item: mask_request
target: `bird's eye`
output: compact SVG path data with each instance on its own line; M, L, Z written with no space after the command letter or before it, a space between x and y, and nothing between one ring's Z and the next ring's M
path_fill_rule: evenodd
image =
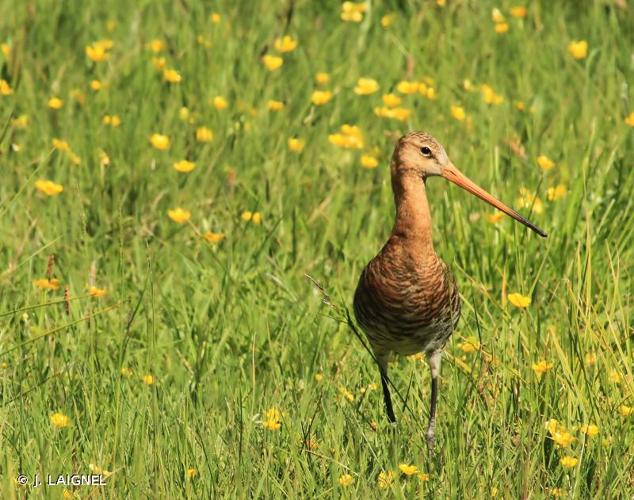
M424 146L420 148L420 150L423 156L427 157L431 157L432 155L432 153L430 148L426 146Z

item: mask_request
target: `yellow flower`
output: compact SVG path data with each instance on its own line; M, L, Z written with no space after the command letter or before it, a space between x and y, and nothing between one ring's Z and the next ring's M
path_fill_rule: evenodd
M168 136L156 133L153 133L150 138L150 142L153 147L159 150L167 150L170 146L170 140Z
M179 109L179 119L182 121L186 122L189 120L190 116L190 110L186 107L184 106Z
M34 286L41 289L48 290L56 290L60 288L60 283L58 279L49 279L43 278L45 279L38 279L33 281Z
M460 122L464 121L466 117L466 113L463 107L462 107L458 105L452 105L450 108L451 114L453 118Z
M283 109L285 105L282 101L272 100L267 101L267 106L268 110L277 112Z
M340 476L338 480L339 484L343 487L345 487L349 486L354 482L354 478L349 474L345 474L341 476Z
M174 69L165 68L163 72L163 76L164 80L170 83L180 83L182 79L182 78L179 72Z
M609 380L614 383L619 384L621 381L621 375L615 370L611 370L608 376Z
M243 211L241 215L241 219L246 222L250 221L252 219L253 215L254 214L250 211Z
M157 53L159 53L165 49L165 44L162 40L158 39L153 39L148 43L148 47L152 52Z
M195 163L187 160L181 160L173 164L173 168L179 172L186 173L191 172L196 167Z
M361 2L357 3L349 1L344 1L341 6L341 12L340 17L343 21L348 22L353 22L358 23L362 21L364 12L368 9L365 2Z
M551 160L551 159L544 155L540 155L537 159L538 164L542 170L546 171L550 170L555 167L555 162Z
M531 298L523 295L519 293L512 293L507 296L510 303L516 307L521 308L527 308L531 302Z
M81 158L76 154L71 151L68 156L69 156L70 162L76 165L80 165L81 163Z
M491 214L488 214L486 217L488 222L493 223L491 224L496 224L502 220L504 215L500 212L495 212Z
M473 352L480 349L480 344L478 340L474 337L468 337L465 341L458 344L458 348L462 350L463 352L468 353Z
M13 91L8 82L3 79L0 79L0 94L7 96L13 93Z
M98 298L105 296L107 292L107 290L103 288L98 288L94 286L90 286L89 290L88 292L90 296Z
M626 405L622 405L618 407L618 412L621 416L626 417L632 415L634 412L634 407L631 407Z
M262 217L260 212L254 212L251 219L251 222L257 225L261 224L262 220Z
M339 389L340 394L346 399L350 402L353 402L355 398L354 395L343 386L340 386Z
M580 427L580 431L590 437L593 437L599 434L599 429L597 425L591 424L585 424Z
M331 134L328 136L329 142L339 147L346 149L364 149L364 142L360 128L352 125L345 124L341 126L339 133Z
M634 111L633 111L625 118L624 122L631 127L634 127Z
M205 238L209 243L211 243L215 244L221 242L225 237L224 233L217 233L210 231L208 231L203 234L204 239Z
M68 152L71 150L69 145L67 141L57 138L53 138L52 140L52 144L53 148L59 151L64 152Z
M276 406L268 409L265 413L265 420L263 423L263 427L267 429L272 431L279 430L281 426L281 422L282 414L280 410Z
M221 19L220 13L214 12L210 14L210 19L212 23L216 24L220 23Z
M493 8L492 11L491 16L494 23L501 23L505 21L505 19L503 15L499 9L497 8Z
M382 27L382 28L386 29L390 27L393 23L396 16L396 14L392 13L385 15L381 18L380 23Z
M363 168L372 169L377 167L379 163L377 158L374 156L370 154L365 154L361 156L360 162Z
M327 91L315 90L311 95L311 102L315 105L320 106L318 105L323 105L329 102L332 98L332 91Z
M109 58L108 49L105 44L99 42L95 42L90 45L85 47L85 51L86 55L91 61L96 62L101 62L106 60Z
M270 71L274 71L278 69L283 65L284 61L282 57L268 54L267 54L262 57L262 61L265 67Z
M228 107L228 103L226 99L221 96L217 96L213 98L213 106L218 110L223 110L227 108Z
M406 476L410 476L417 473L419 471L418 470L417 466L413 465L409 465L404 463L402 463L398 465L399 470Z
M105 125L109 125L115 128L119 127L121 124L121 118L117 115L104 115L102 122Z
M58 110L59 109L63 106L63 101L57 97L51 97L48 102L48 106L52 109Z
M152 59L152 63L154 67L157 71L159 71L165 68L166 64L166 59L163 57L156 57Z
M561 497L565 496L565 492L562 488L554 487L549 489L549 492L552 497Z
M379 85L377 81L373 79L369 78L360 78L357 83L353 90L356 94L361 95L369 95L378 91Z
M596 353L590 352L591 353L587 353L585 357L585 361L588 366L592 366L596 364L597 360L597 358Z
M142 378L143 383L147 385L151 385L155 384L156 380L156 379L153 375L149 374L145 374L147 375L143 375Z
M298 138L289 138L287 142L288 147L290 151L295 152L300 152L304 149L305 143L306 142L302 139Z
M102 89L103 86L101 82L100 81L95 79L96 80L92 80L89 85L90 85L91 90L95 91L96 92Z
M543 211L543 202L536 196L525 188L523 186L520 190L520 197L516 198L516 203L519 207L532 209L536 214L541 214Z
M574 457L570 456L565 456L560 459L560 464L565 468L571 468L575 467L578 463L578 459Z
M508 32L509 28L509 27L508 23L504 22L500 22L502 23L496 23L495 26L495 32L499 34L502 34Z
M394 476L393 472L389 471L385 472L381 472L378 477L377 484L380 489L386 489L390 487L394 480Z
M23 114L11 120L11 126L17 129L22 129L27 128L30 122L28 115L24 114Z
M89 470L94 474L96 474L104 476L105 478L109 477L114 473L94 464L90 463L89 466Z
M523 6L515 6L510 9L510 13L512 17L520 18L524 18L527 14L527 8Z
M319 382L324 379L322 378L324 377L322 373L317 373L314 375L315 381Z
M411 94L417 93L419 90L419 83L417 82L404 80L399 82L396 87L398 92L406 95Z
M297 39L287 35L276 39L274 43L274 46L277 51L284 53L288 52L292 52L296 48L298 43Z
M493 104L498 105L502 103L504 99L501 95L497 94L493 88L488 85L484 84L480 86L480 90L482 94L484 102L488 104Z
M191 216L191 212L185 209L178 207L177 208L168 210L168 217L173 221L179 224L183 224L189 220Z
M329 83L330 81L330 77L329 73L325 72L318 72L315 76L315 82L320 85L324 85Z
M212 141L214 136L212 131L208 128L203 126L204 127L198 127L196 130L196 140L199 142L210 142Z
M547 199L550 201L555 201L564 198L568 192L564 184L560 184L553 187L549 187L547 190Z
M198 475L198 473L197 469L193 468L188 468L187 471L187 476L190 480L191 479Z
M388 107L393 108L399 106L401 102L401 98L395 94L391 93L387 93L389 94L384 94L382 97L383 103Z
M553 364L545 360L541 360L531 366L536 375L540 376L551 369L553 366Z
M3 44L0 44L1 53L6 57L8 57L10 53L10 48L9 44L5 43L1 43Z
M125 377L123 378L128 378L133 375L133 371L128 367L122 367L120 371L121 376Z
M35 184L36 189L42 193L48 196L54 196L60 194L64 189L62 185L49 180L39 179L41 180L36 181Z
M50 421L52 425L56 428L65 428L71 426L70 418L62 413L57 412L50 415Z
M401 121L406 121L409 117L411 113L410 109L400 107L392 109L384 106L385 107L374 107L374 113L379 117L395 119Z
M417 476L419 480L424 481L428 481L429 479L429 474L425 473L419 473Z
M568 52L574 59L579 60L583 59L587 57L588 47L588 42L584 40L580 40L578 41L571 41L568 45Z

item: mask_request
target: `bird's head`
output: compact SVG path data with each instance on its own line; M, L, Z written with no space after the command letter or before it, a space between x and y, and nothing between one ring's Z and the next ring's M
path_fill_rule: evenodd
M429 177L438 176L442 177L457 185L488 203L531 229L542 237L547 237L546 233L515 211L478 186L458 170L449 158L443 146L433 137L429 134L424 132L412 132L400 138L395 148L391 164L392 176L397 177L413 175L424 181Z

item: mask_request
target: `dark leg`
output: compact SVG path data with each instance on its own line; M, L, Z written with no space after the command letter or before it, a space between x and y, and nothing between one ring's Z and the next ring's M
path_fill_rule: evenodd
M387 357L377 357L377 361L379 366L380 373L385 405L388 418L389 421L393 423L397 421L396 420L393 409L389 387L387 372L388 372L387 363Z
M430 450L433 450L435 442L436 407L437 406L438 380L440 369L441 352L439 351L428 355L427 359L431 372L431 390L430 413L428 426L426 434L427 443Z

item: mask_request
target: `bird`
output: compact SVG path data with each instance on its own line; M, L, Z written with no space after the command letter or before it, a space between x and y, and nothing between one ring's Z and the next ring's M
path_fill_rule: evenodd
M394 355L406 356L423 353L431 372L431 390L428 422L425 436L429 449L434 449L439 376L443 349L460 319L461 301L456 280L445 263L438 256L434 248L432 233L432 219L426 191L426 182L433 177L442 177L478 197L545 238L547 234L517 212L500 201L474 183L453 164L442 145L430 133L415 131L402 136L397 142L390 163L391 181L395 205L395 219L389 238L377 255L364 268L359 278L353 301L353 309L357 322L365 334L379 369L387 418L392 423L396 422L390 393L388 373L388 360Z

